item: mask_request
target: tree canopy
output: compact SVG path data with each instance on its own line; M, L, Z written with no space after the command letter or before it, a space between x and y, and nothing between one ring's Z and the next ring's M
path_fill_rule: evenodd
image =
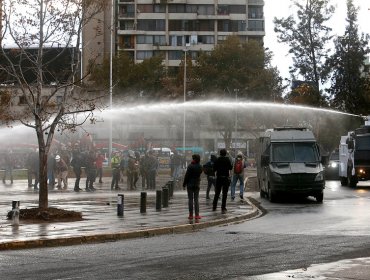
M252 40L245 42L241 42L237 36L230 36L223 42L216 46L212 52L208 53L203 53L199 56L196 66L197 79L199 79L204 96L210 96L214 91L223 92L225 95L233 98L237 89L239 98L254 100L272 100L275 98L281 98L282 88L282 82L279 76L277 69L270 66L271 58L271 53L265 50L259 41Z
M368 90L368 86L370 78L362 74L365 67L364 63L367 55L370 51L368 46L369 40L369 36L363 34L359 35L357 20L358 8L355 7L352 0L347 0L347 14L345 31L343 36L340 36L334 40L335 46L335 52L328 60L328 67L333 70L331 78L331 87L327 90L332 99L331 102L333 107L339 110L357 114L368 114L368 110L370 103L367 97Z
M274 18L274 22L275 26L274 30L278 35L278 41L289 45L289 52L293 57L293 63L290 72L294 80L302 79L306 81L313 82L320 93L320 86L327 78L327 73L325 70L325 65L327 54L330 50L327 44L332 40L331 28L326 25L328 21L335 11L334 6L330 5L330 0L298 0L293 2L297 10L296 18L292 15L286 18Z

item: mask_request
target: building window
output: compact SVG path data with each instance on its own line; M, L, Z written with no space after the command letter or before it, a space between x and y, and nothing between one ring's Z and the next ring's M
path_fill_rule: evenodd
M153 51L137 51L136 58L138 60L142 60L150 58L153 56Z
M149 35L138 35L137 38L137 43L140 44L147 44L158 45L162 45L160 46L166 45L166 37L163 35L153 35L155 36Z
M162 46L166 45L166 37L163 35L154 35L153 38L153 43L154 45L158 45Z
M223 20L219 20L218 23L218 31L223 32L236 32L245 31L246 29L246 21L237 21Z
M119 5L119 10L118 12L120 17L134 17L135 15L135 6L133 5L121 5L120 7Z
M138 12L143 13L153 13L154 11L154 5L152 4L141 4L143 5L138 4L137 6Z
M230 5L229 8L229 13L232 14L246 14L246 6L244 5Z
M210 20L200 20L198 21L197 22L197 26L198 24L197 31L213 31L215 30L214 25L214 21Z
M138 20L138 30L149 31L165 31L165 20L159 19L153 19L155 20L147 19L149 20L144 19L142 20Z
M151 36L141 35L137 35L137 44L153 44L153 37Z
M170 4L168 7L168 12L171 13L185 13L186 11L186 5L184 4Z
M169 51L168 54L168 59L171 60L179 60L183 59L184 55L184 52L179 50L172 50L174 51Z
M227 5L219 5L217 9L217 14L220 15L229 15L229 6Z
M261 6L254 6L250 5L252 6L248 6L248 18L261 19L263 18L263 7Z
M248 23L248 31L264 31L264 21L260 20L249 20Z
M215 13L214 5L197 5L197 14L200 15L214 15Z
M205 44L214 44L215 42L214 36L210 35L202 35L198 36L198 43Z
M120 30L134 30L134 22L133 20L129 21L125 20L120 20L119 22L119 26Z

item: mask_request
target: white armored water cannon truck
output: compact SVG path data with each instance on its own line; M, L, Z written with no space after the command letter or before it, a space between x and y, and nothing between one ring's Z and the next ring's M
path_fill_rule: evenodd
M341 182L342 187L346 185L355 188L358 182L361 181L370 180L370 116L368 116L363 119L365 119L365 124L359 128L349 132L346 136L341 136L341 139L339 147L339 158L340 162L339 175Z

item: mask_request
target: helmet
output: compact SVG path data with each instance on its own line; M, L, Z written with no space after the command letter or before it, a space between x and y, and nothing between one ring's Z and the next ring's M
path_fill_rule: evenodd
M59 155L56 155L55 159L56 161L60 161L60 159L61 159Z

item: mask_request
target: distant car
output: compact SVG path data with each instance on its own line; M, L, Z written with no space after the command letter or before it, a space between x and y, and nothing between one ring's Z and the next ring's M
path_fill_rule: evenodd
M326 165L325 172L325 179L328 180L339 180L339 150L335 150L331 153L329 159L329 163L327 167Z

